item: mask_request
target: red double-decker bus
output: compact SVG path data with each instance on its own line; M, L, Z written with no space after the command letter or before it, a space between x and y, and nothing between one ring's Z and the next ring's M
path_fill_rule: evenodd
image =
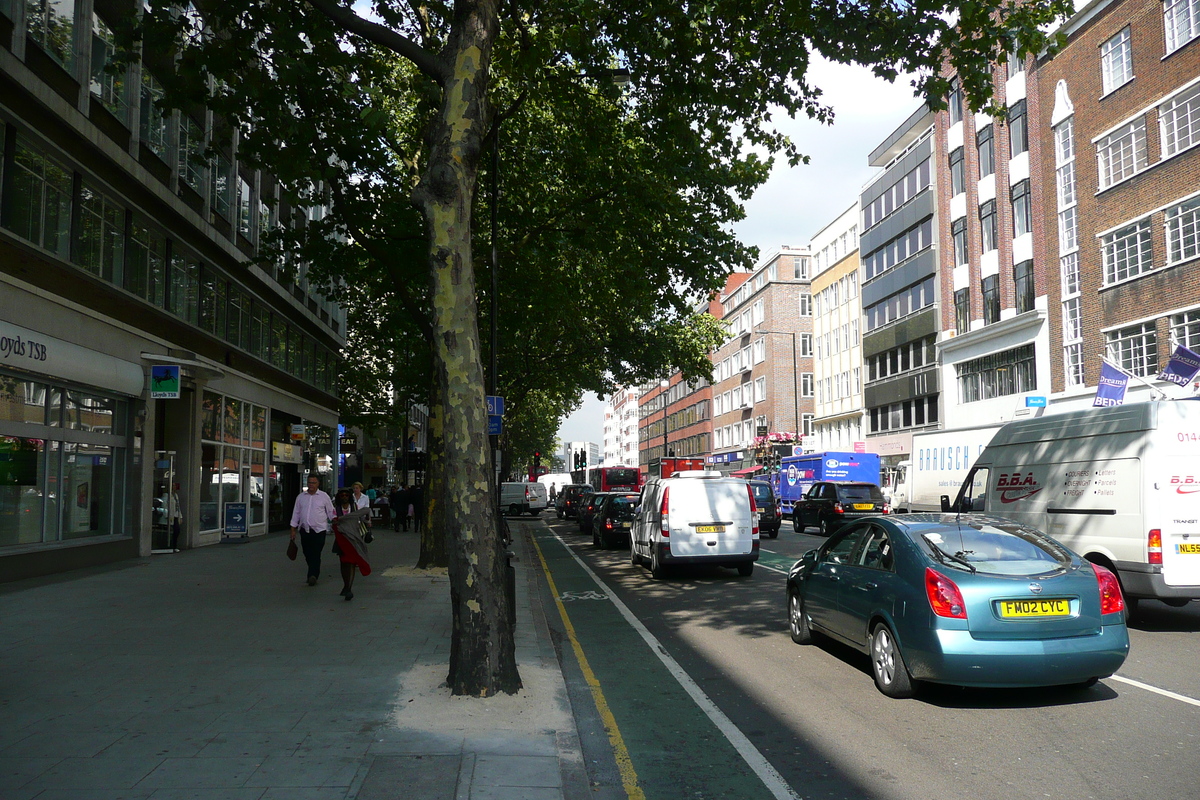
M587 481L596 492L617 492L621 491L636 492L640 490L644 482L640 470L635 467L614 466L610 467L593 467L588 470Z

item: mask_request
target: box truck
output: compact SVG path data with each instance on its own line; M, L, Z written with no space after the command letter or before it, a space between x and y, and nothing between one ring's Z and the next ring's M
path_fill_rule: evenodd
M942 511L982 512L1019 521L1044 531L1093 562L1115 571L1132 613L1139 598L1154 598L1179 607L1200 597L1200 431L1200 399L1140 403L1117 407L1088 409L1011 422L1002 427L975 460L952 503L949 494L943 498Z
M944 494L955 494L977 456L983 451L1001 425L994 424L980 427L941 430L913 434L911 457L899 463L887 477L882 488L893 510L897 513L940 511L940 497Z
M880 457L875 453L823 452L786 457L782 458L779 475L778 490L782 515L790 518L795 504L799 502L812 484L819 481L858 481L880 484Z

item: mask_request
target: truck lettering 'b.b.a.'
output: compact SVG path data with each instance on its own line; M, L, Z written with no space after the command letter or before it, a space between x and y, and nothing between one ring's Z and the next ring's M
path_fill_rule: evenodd
M813 483L820 481L850 481L880 484L880 457L875 453L822 452L782 458L778 491L782 515L787 516L792 514L795 504L800 501Z
M1200 401L1184 400L1090 409L1013 422L999 428L961 484L950 510L986 511L1039 528L1096 563L1115 571L1132 608L1138 598L1155 598L1178 606L1200 596L1200 547L1189 546L1200 541L1200 479L1197 475L1195 446L1186 433L1200 429Z

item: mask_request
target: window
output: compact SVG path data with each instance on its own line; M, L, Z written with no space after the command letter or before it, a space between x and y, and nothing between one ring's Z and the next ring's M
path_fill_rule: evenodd
M1032 260L1026 260L1014 266L1014 278L1016 307L1017 313L1023 313L1033 310L1035 299L1035 291Z
M249 240L251 236L252 212L251 185L239 175L238 180L238 233Z
M754 390L754 396L755 402L761 402L766 400L766 377L755 379Z
M140 117L141 123L140 130L142 142L153 152L161 158L165 158L167 153L168 121L163 108L159 105L164 93L162 86L149 71L144 69L142 75Z
M1063 329L1064 341L1075 341L1082 338L1082 325L1080 297L1073 297L1063 302Z
M1194 310L1173 316L1170 319L1172 337L1180 344L1192 350L1200 350L1200 310Z
M966 223L966 217L954 221L951 225L951 230L953 243L954 263L956 266L968 263Z
M1200 0L1165 0L1163 8L1166 45L1166 52L1170 53L1185 45L1200 33Z
M1103 189L1132 176L1146 166L1146 130L1144 117L1121 127L1112 133L1098 141L1096 146L1099 176L1099 187Z
M73 67L74 57L75 0L26 0L27 29L29 37L56 61L69 71Z
M6 226L19 236L65 259L69 257L73 175L70 171L40 152L31 148L18 135L16 143L12 180L12 194Z
M1055 127L1056 183L1057 188L1059 243L1060 253L1065 253L1077 248L1077 224L1075 178L1075 158L1073 146L1073 121L1069 119Z
M995 170L994 147L993 135L994 131L994 126L990 124L976 132L976 144L978 153L979 173L980 179L993 174Z
M1011 190L1012 210L1014 238L1031 232L1032 218L1030 190L1030 183L1028 179L1016 183Z
M813 397L814 391L814 377L812 372L801 373L801 379L800 384L802 397Z
M933 304L936 300L934 293L934 278L930 277L918 283L910 286L865 309L867 331L873 330Z
M812 333L801 333L799 336L799 348L801 356L812 356Z
M1007 60L1007 74L1010 79L1014 76L1025 71L1025 66L1024 59L1015 52L1009 52Z
M1083 386L1085 380L1082 355L1082 343L1075 343L1064 346L1064 367L1067 386Z
M983 318L985 324L993 324L999 321L1000 309L1000 303L998 279L998 275L994 275L983 278L981 284L983 308Z
M1101 247L1105 283L1109 284L1142 274L1153 269L1151 246L1151 235L1149 219L1145 219L1101 237Z
M105 195L84 184L81 191L80 229L78 246L76 252L76 262L86 270L109 281L120 281L124 256L125 210Z
M1167 210L1165 223L1168 255L1167 264L1174 264L1197 257L1200 253L1200 195Z
M1102 92L1108 94L1132 79L1133 75L1130 28L1128 26L1101 45Z
M753 363L757 364L765 361L765 340L761 338L754 342L752 346L753 358Z
M970 302L969 289L964 288L955 292L954 297L956 329L956 333L960 335L968 332L970 325Z
M959 147L950 153L949 160L951 195L955 196L965 191L964 154L963 148Z
M962 88L958 77L951 80L950 91L948 97L949 123L951 126L962 121L964 108Z
M753 318L753 324L759 324L763 322L765 317L765 300L759 300L752 306Z
M812 294L805 292L801 292L798 297L799 303L799 314L802 316L812 316Z
M1014 158L1028 150L1027 119L1027 107L1026 100L1022 99L1016 103L1009 109L1008 116L1010 148L1010 158Z
M1189 90L1174 97L1159 107L1159 118L1163 158L1169 157L1200 143L1200 83Z
M92 95L119 120L125 122L128 103L125 84L125 70L114 71L111 67L116 55L115 39L112 32L99 16L93 13L92 18L92 45L90 79L89 89Z
M1106 340L1109 357L1123 369L1132 374L1142 377L1154 376L1158 371L1157 343L1154 323L1146 323L1111 332L1106 335Z
M127 290L159 307L165 307L166 283L166 239L161 233L146 224L144 220L137 219L133 224L129 244L124 283Z
M997 248L996 234L996 205L994 199L981 204L979 211L981 227L981 238L982 252L986 253Z
M801 414L802 424L801 434L804 436L811 436L813 433L815 415L810 413Z
M981 357L956 365L960 402L966 403L1037 390L1033 344L1028 344L1010 350Z
M172 255L171 264L169 303L169 312L194 325L198 324L200 275L200 263L195 257L188 255L176 248ZM258 312L260 324L266 313L264 308L259 307ZM253 354L263 358L264 351L261 345Z
M898 235L867 255L863 262L867 281L932 246L933 242L933 232L932 217L929 217ZM821 306L829 308L828 302L823 301Z
M181 179L198 193L204 185L204 165L202 154L205 148L203 128L189 114L181 113L178 131L179 140L177 169Z
M230 161L222 154L218 154L210 171L211 183L210 190L212 211L229 221L231 209L232 167Z

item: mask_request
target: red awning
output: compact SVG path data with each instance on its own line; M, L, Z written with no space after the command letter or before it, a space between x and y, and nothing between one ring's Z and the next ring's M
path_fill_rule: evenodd
M733 471L729 474L734 477L747 477L761 471L762 467L754 467Z

